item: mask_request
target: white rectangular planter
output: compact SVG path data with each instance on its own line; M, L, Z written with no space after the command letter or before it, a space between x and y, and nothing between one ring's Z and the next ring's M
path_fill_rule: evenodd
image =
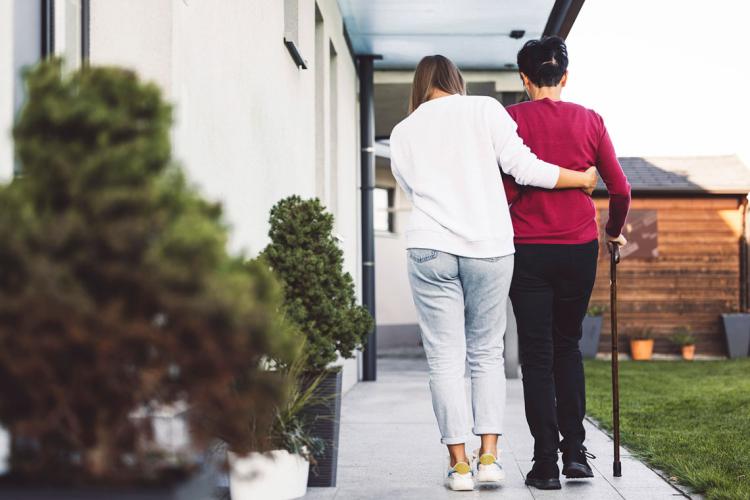
M301 455L291 454L285 450L274 450L266 454L254 452L244 457L240 457L229 451L230 479L230 491L232 500L285 500L303 497L306 493L309 469L309 463Z

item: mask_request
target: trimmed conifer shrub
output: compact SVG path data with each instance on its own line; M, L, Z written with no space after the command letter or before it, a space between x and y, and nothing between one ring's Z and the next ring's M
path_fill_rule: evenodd
M355 349L361 346L373 325L372 318L365 308L357 304L352 276L343 270L343 254L333 234L334 219L317 199L304 200L296 194L280 201L271 209L269 236L271 241L262 254L282 282L285 300L285 311L289 319L296 323L307 340L304 346L309 365L310 371L322 371L337 358L337 353L346 358L351 357Z
M30 481L127 483L162 479L171 473L144 443L150 442L150 426L133 418L132 412L175 402L186 402L192 438L198 445L220 436L238 453L248 452L273 425L275 408L283 403L284 382L277 374L262 369L265 358L290 356L294 349L293 331L280 320L281 288L266 268L226 254L227 231L220 207L201 198L170 160L171 111L154 85L141 83L132 72L113 68L86 68L67 76L58 60L41 64L26 75L28 98L13 133L22 173L0 189L0 422L12 434L11 474Z

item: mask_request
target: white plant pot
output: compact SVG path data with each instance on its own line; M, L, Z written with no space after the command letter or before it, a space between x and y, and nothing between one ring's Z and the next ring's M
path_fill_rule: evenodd
M285 500L303 497L306 493L309 469L309 463L302 455L292 454L285 450L274 450L268 453L254 453L241 457L229 451L228 455L230 468L230 491L232 500Z

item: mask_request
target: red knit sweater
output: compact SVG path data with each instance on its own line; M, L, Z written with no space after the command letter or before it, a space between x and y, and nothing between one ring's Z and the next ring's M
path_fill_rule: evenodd
M545 98L540 100L521 103L508 108L508 112L517 123L518 133L525 143L540 159L563 167L582 171L592 165L596 167L609 192L609 219L606 225L607 235L618 236L622 229L630 206L630 186L617 159L612 143L600 115L579 105ZM504 176L505 187L513 222L516 244L579 244L598 239L598 230L595 218L596 212L592 198L578 189L558 190L548 190L516 184L512 177Z

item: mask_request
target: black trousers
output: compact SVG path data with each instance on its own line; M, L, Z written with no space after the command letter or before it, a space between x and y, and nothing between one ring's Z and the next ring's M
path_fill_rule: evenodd
M578 245L558 245L548 244L516 245L515 266L510 295L517 320L526 416L529 427L535 441L534 461L557 461L557 450L581 445L586 437L583 422L585 415L585 384L581 352L578 343L582 334L582 321L586 313L595 279L598 253L598 240Z

